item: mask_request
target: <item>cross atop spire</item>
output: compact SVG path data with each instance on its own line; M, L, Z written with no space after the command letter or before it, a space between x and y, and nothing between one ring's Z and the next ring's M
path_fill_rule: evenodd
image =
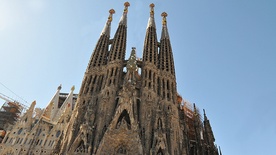
M110 36L110 29L112 20L112 16L115 12L115 10L114 9L110 9L109 12L110 13L108 17L108 19L104 28L103 29L102 33L100 34L107 34L105 35Z
M127 23L127 18L128 8L130 5L130 3L129 2L125 2L124 4L125 8L124 9L123 14L120 20L119 25L125 25L126 27Z

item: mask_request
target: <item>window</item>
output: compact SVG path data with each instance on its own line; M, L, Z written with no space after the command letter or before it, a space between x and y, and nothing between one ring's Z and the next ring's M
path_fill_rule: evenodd
M18 136L23 130L23 128L20 128L18 131Z
M56 137L59 137L61 133L61 131L59 129L56 134Z

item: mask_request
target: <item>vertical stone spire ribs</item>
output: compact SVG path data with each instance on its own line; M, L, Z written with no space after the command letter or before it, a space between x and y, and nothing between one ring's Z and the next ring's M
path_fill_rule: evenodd
M169 36L167 26L167 22L166 17L169 15L165 12L164 12L160 15L163 17L162 22L162 26L163 24L162 29L161 40L165 38L168 38L169 40Z
M115 11L114 9L110 9L109 12L110 13L107 21L105 27L104 27L102 32L101 35L106 34L104 35L110 36L110 32L112 19L112 15L116 12Z
M160 15L163 16L162 26L162 30L160 42L160 62L159 67L160 69L168 72L174 76L175 76L174 62L172 50L170 41L167 26L167 21L166 16L167 18L167 14L168 13L164 12Z
M127 19L128 7L130 6L129 2L125 2L124 5L125 6L122 17L121 17L118 28L117 28L113 41L109 54L108 58L108 62L110 62L116 60L122 60L122 62L125 58L126 47L127 29Z
M154 15L154 3L150 4L150 16L148 22L147 28L146 35L144 43L143 60L143 61L147 62L152 63L156 66L157 66L158 52L157 41L157 37L155 24Z
M168 14L165 12L164 12L160 15L163 17L162 24L162 30L160 42L159 51L159 56L158 69L160 69L162 75L162 84L163 86L160 91L162 98L167 98L165 99L170 100L173 99L176 103L176 91L176 82L175 75L174 62L172 50L168 32L167 25L167 20L166 18ZM169 77L167 78L163 78L164 77Z
M154 16L154 7L155 5L153 3L149 5L150 9L150 16L148 22L145 39L144 42L143 57L143 61L144 63L142 67L142 76L143 80L142 83L143 87L148 87L146 88L151 89L156 92L157 90L157 77L158 69L157 71L158 57L158 46L156 30Z
M211 126L209 121L207 117L204 109L203 108L204 115L204 119L203 123L204 125L204 129L206 137L205 137L207 141L207 145L208 143L210 147L213 148L214 148L214 144L215 140Z
M93 67L105 65L107 60L106 61L107 56L109 43L110 33L111 26L112 16L115 12L115 11L116 10L112 9L108 12L110 13L107 21L105 27L104 27L100 37L97 43L93 53L90 60L87 70L87 71Z
M155 29L156 25L155 27L154 13L154 6L155 6L152 2L150 5L150 18L149 19L147 28L150 27L154 27Z
M136 60L136 49L132 48L131 54L127 62L125 59L127 35L127 18L129 3L125 1L123 13L121 17L114 37L110 40L110 35L112 16L115 12L112 8L109 12L109 15L95 48L84 76L82 84L76 105L62 139L60 146L60 155L71 154L162 154L207 154L218 155L216 148L213 144L214 139L209 121L204 111L204 122L201 121L199 113L194 104L194 110L188 107L178 108L175 72L173 55L167 25L167 13L163 12L162 29L161 38L159 42L158 41L154 16L154 4L149 4L149 19L147 24L146 33L143 50L143 60ZM137 73L141 67L141 76ZM182 109L185 113L182 117ZM207 149L212 145L212 149Z
M124 25L127 26L127 18L128 8L130 5L130 3L129 2L125 2L124 5L125 6L124 11L119 23L120 25Z

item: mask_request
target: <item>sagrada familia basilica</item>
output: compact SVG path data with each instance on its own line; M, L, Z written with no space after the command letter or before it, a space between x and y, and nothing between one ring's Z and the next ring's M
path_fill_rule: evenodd
M142 59L136 58L136 48L127 49L127 15L130 4L126 1L114 38L110 36L112 17L115 12L112 8L90 59L78 94L74 94L74 86L69 93L61 93L61 85L56 92L45 109L35 108L34 101L26 112L6 133L0 144L0 155L7 155L223 155L216 145L211 125L204 111L202 116L197 106L184 101L177 91L176 77L173 54L167 24L167 13L162 13L162 22L161 38L157 38L155 19L154 4L150 4L149 18L146 30ZM130 58L125 58L126 51L131 51Z

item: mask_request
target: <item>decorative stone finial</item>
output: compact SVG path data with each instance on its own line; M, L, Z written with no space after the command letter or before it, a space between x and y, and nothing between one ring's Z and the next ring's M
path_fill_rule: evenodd
M108 36L110 35L110 28L112 20L113 19L112 16L115 12L115 10L114 9L110 9L109 12L110 13L107 20L106 24L103 29L101 35L104 34Z
M124 5L125 7L129 7L130 5L130 3L129 2L125 2Z
M75 86L74 85L71 87L71 91L74 91L75 90Z
M61 90L62 86L60 83L60 87L59 85L57 89L60 90Z
M164 12L160 15L163 17L162 24L165 25L166 25L167 21L166 22L166 17L169 15L165 12Z
M115 12L115 10L114 9L110 9L109 12L110 14L114 14Z
M197 109L195 103L193 103L194 111L194 115L197 116L198 114L197 113Z
M125 2L124 4L125 8L124 7L123 15L120 20L119 25L125 25L126 27L127 23L127 18L128 8L130 5L130 3L129 2Z
M109 12L110 14L108 18L108 22L111 22L112 20L112 15L115 14L115 10L114 9L110 9Z
M161 15L161 16L166 17L169 15L165 12L164 11Z
M36 100L35 100L31 103L34 105L36 105Z
M128 8L130 5L130 3L129 2L125 2L124 4L125 8L124 10L124 14L128 13Z
M150 6L150 15L154 15L154 9L153 9L155 5L152 3L148 6Z

